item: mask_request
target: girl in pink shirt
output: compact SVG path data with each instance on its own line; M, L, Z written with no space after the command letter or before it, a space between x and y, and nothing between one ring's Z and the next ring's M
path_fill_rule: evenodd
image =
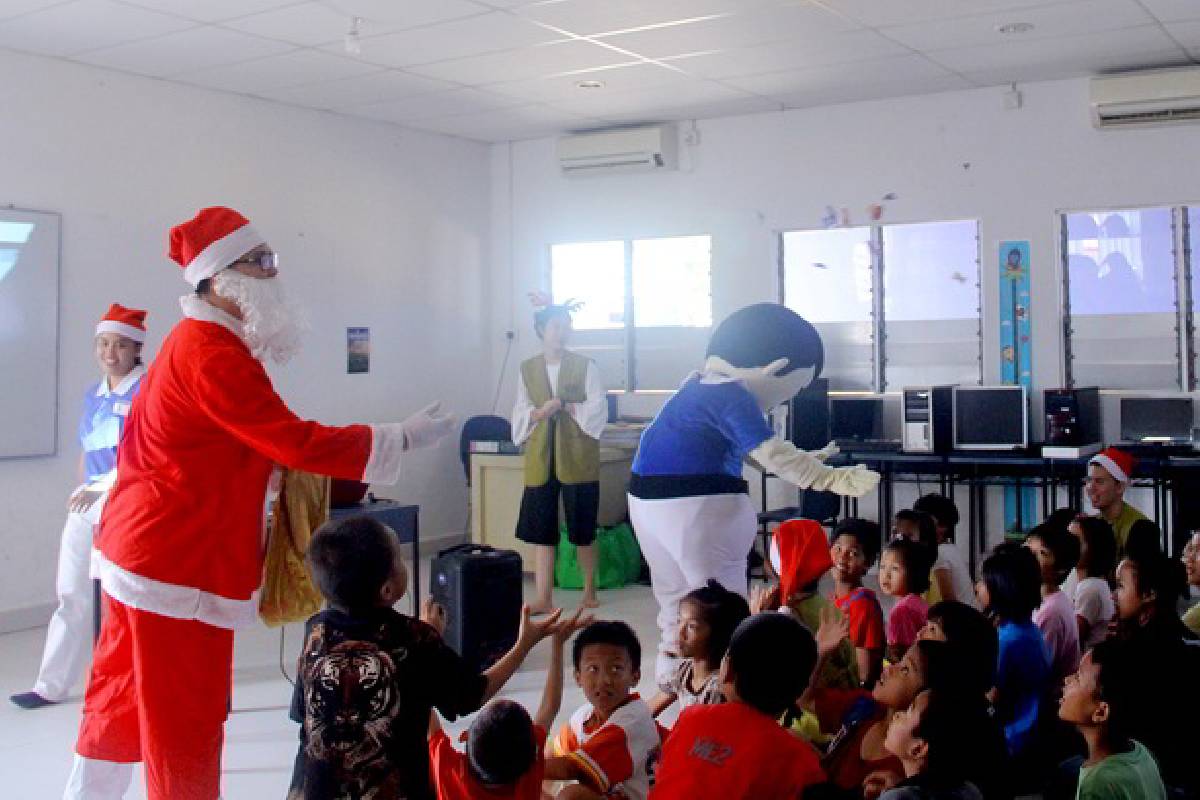
M920 594L929 588L930 557L927 549L920 544L901 537L890 542L882 554L879 576L881 591L899 599L889 614L886 625L887 657L890 662L897 663L916 639L926 620L928 605Z
M1078 625L1076 621L1073 599L1060 589L1060 585L1074 569L1079 558L1079 539L1058 526L1040 525L1032 529L1025 542L1025 547L1032 551L1038 561L1041 572L1041 605L1033 612L1033 621L1041 631L1050 657L1052 679L1056 687L1061 687L1066 677L1075 673L1078 668L1081 654Z

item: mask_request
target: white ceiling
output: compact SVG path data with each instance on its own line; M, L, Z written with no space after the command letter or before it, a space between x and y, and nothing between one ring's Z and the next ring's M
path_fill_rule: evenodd
M502 141L633 122L708 117L1090 74L1132 68L1200 63L1200 0L300 0L0 0L0 46L168 80L486 141ZM354 17L360 18L361 54L348 54L344 39ZM1025 34L1003 35L996 28L1017 21L1035 26ZM603 88L579 88L581 80L602 81Z

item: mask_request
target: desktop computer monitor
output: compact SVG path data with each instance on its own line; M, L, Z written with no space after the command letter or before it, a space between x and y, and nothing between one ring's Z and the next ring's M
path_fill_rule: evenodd
M953 393L954 447L961 450L1015 450L1027 448L1029 439L1028 404L1025 386L955 386Z
M852 442L880 441L884 439L884 401L882 397L831 397L829 402L830 416L830 438L836 442Z
M1175 444L1190 443L1193 437L1194 416L1193 399L1189 397L1121 397L1120 402L1120 421L1121 439L1126 442Z

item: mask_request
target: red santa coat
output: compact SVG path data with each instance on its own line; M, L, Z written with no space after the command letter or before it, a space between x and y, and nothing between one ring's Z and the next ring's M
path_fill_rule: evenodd
M106 593L127 606L181 619L196 619L226 629L253 623L262 567L262 527L264 499L273 464L349 479L395 478L400 447L393 431L362 425L331 427L297 418L276 393L264 368L235 331L236 323L217 314L212 322L184 318L170 333L148 373L128 419L119 456L117 476L99 527L97 567ZM372 452L375 438L383 449L391 453Z

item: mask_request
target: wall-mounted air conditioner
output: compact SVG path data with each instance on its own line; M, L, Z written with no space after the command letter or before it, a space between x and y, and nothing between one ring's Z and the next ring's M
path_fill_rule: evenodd
M582 133L563 137L558 140L557 152L562 173L569 177L677 169L678 134L674 123Z
M1107 129L1185 121L1200 121L1200 67L1183 69L1153 70L1092 78L1091 84L1091 112L1094 126L1100 129Z

